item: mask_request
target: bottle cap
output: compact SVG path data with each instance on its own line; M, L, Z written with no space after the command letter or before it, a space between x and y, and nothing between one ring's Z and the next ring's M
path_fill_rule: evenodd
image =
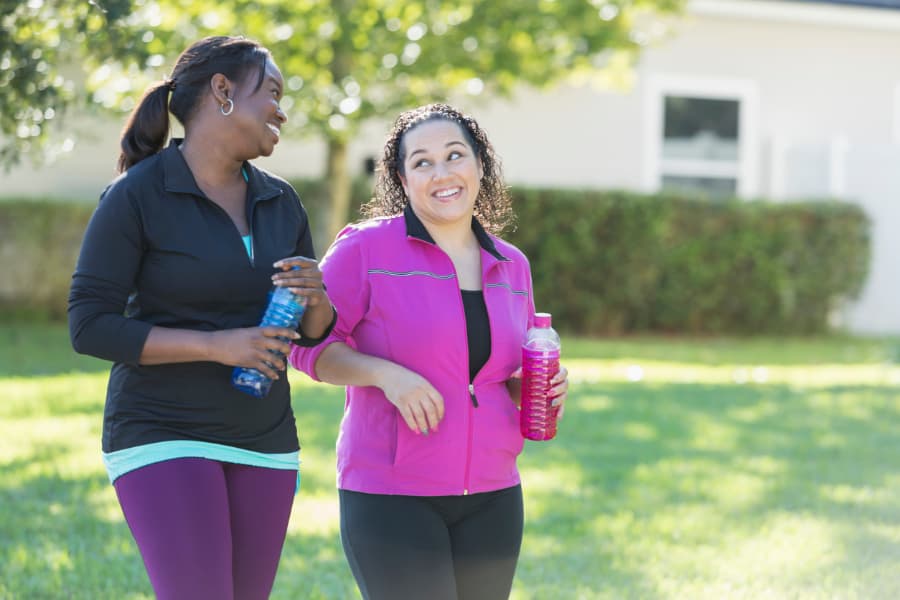
M552 319L550 313L535 313L534 326L540 328L550 328Z

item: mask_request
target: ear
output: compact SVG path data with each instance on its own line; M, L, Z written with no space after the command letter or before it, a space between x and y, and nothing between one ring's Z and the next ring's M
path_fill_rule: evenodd
M397 175L401 183L405 193L409 198L408 186L407 188L407 182L405 176L401 174L400 175L399 171Z
M224 75L220 73L216 73L210 80L211 91L217 103L221 106L226 104L229 99L233 99L234 90L231 81Z
M477 160L479 180L480 181L483 179L484 175L484 170L482 161L480 157L479 156Z

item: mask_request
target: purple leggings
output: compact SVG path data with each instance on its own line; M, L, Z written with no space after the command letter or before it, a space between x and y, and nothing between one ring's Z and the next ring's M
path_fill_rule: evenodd
M181 458L148 465L119 477L114 484L124 514L139 549L156 596L159 600L178 599L246 600L269 597L285 537L295 491L297 471L254 467L196 458Z

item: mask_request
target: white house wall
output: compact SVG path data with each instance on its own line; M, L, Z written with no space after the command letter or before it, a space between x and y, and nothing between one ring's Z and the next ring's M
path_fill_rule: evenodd
M671 23L671 35L642 53L632 90L616 91L566 85L550 90L522 90L511 101L457 101L476 115L492 137L511 183L546 186L651 189L659 182L657 170L661 99L667 89L696 89L713 93L733 93L742 100L741 188L747 196L767 196L775 200L863 192L859 199L878 226L872 278L866 300L860 302L868 316L849 308L850 324L860 330L900 333L896 318L875 316L889 303L900 304L900 277L894 276L897 251L884 245L881 232L898 225L895 183L862 191L858 183L859 147L899 147L900 139L900 11L839 7L808 2L729 0L693 0L688 16ZM3 195L60 196L94 199L112 175L120 122L82 121L79 128L93 137L80 138L74 152L44 170L22 167L0 177ZM308 139L283 140L273 156L258 163L286 177L321 175L324 163L324 144ZM371 122L350 148L350 169L359 172L365 159L379 154L389 122ZM873 168L892 169L896 163L883 158ZM889 175L875 174L870 177L891 182ZM877 156L895 156L887 150Z

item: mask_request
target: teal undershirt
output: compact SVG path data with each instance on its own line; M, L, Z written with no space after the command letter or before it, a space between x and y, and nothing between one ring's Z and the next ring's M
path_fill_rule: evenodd
M202 458L218 461L258 467L298 471L296 491L300 488L299 451L273 454L245 450L226 445L187 440L172 440L143 445L103 454L103 459L111 484L119 477L129 472L148 465L179 458ZM242 239L248 254L252 259L252 235L244 235ZM246 172L242 169L245 182L248 178Z

